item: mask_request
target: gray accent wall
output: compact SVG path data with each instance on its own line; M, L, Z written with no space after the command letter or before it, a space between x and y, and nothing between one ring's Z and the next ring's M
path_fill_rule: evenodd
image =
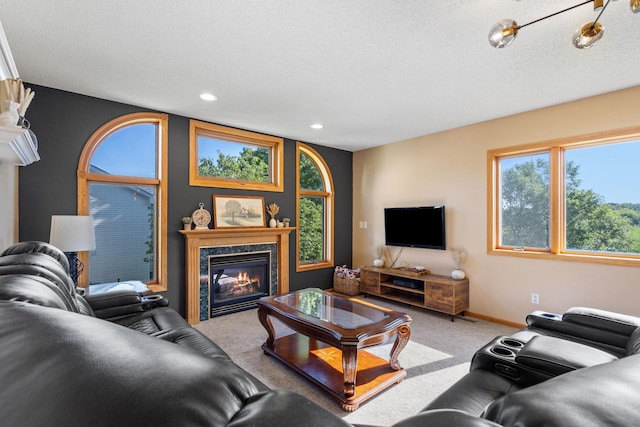
M76 174L79 158L85 143L97 129L105 123L123 115L143 111L163 112L86 96L26 83L37 93L26 115L32 129L38 137L40 161L19 170L19 241L34 240L49 241L51 215L73 215L77 213L77 189ZM168 290L165 294L172 307L185 314L185 258L183 237L178 231L182 226L180 218L191 214L201 201L212 212L212 196L216 194L262 196L267 204L274 202L280 206L280 217L295 219L295 196L296 182L295 165L296 141L285 139L285 192L277 193L189 186L189 118L169 114L168 252ZM314 148L324 158L332 173L335 189L335 265L352 265L352 153L302 141ZM296 236L292 232L290 244L290 290L296 290L311 287L332 288L332 268L300 273L295 272L295 250Z

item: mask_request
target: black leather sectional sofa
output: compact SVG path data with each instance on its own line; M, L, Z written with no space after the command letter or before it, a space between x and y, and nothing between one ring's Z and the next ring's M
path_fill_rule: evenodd
M248 372L236 365L220 347L192 327L160 297L144 298L132 291L81 296L69 278L67 257L55 247L41 242L22 242L7 249L0 256L0 425L17 426L344 426L349 424L300 395L282 390L271 390ZM395 427L422 426L640 426L640 318L586 308L572 308L561 316L537 311L527 317L527 328L509 337L497 337L475 353L470 372L417 414L410 414Z
M475 353L470 372L424 408L420 413L397 424L402 427L440 425L443 416L448 417L450 425L463 426L555 426L569 427L600 426L604 427L640 425L640 324L640 318L596 309L576 307L568 310L562 315L537 311L527 316L527 327L511 336L499 336Z
M78 294L68 274L68 261L62 252L48 244L39 242L23 242L10 247L0 255L0 425L11 426L239 426L343 426L347 424L302 396L282 390L270 390L261 382L235 364L220 347L192 327L161 299L146 300L133 291L112 292L84 297Z

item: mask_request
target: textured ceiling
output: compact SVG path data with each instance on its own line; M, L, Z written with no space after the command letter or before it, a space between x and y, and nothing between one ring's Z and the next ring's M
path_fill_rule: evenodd
M0 15L20 76L27 82L236 127L352 151L415 137L633 86L640 85L640 15L631 14L627 0L611 2L601 19L606 31L602 40L591 49L578 50L570 43L574 30L597 15L590 4L522 29L514 43L503 49L493 49L486 40L490 27L501 18L512 18L522 24L576 4L578 0L450 0L446 1L390 0L189 0L107 0L0 0ZM198 97L203 90L216 94L220 100L209 104ZM319 121L325 129L315 131L308 126Z

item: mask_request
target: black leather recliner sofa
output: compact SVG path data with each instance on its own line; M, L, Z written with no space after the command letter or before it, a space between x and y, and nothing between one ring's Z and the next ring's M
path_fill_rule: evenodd
M571 427L598 426L607 427L640 425L640 332L640 318L592 308L576 307L568 310L562 315L537 311L526 317L528 327L508 337L498 337L476 352L471 363L470 372L425 407L422 412L396 425L401 427L438 425L446 416L451 426L514 426L523 427L554 426Z
M282 390L272 390L234 363L220 347L193 328L162 300L146 301L132 291L84 297L77 293L67 273L66 257L56 248L40 242L25 242L12 246L0 255L0 424L11 426L236 426L343 426L349 424L300 395ZM470 371L416 415L409 415L394 427L435 426L509 426L518 427L563 426L640 426L640 318L586 308L573 308L561 315L535 312L527 317L527 328L509 337L497 337L475 353Z
M9 248L0 255L0 424L10 426L299 426L343 426L348 424L297 393L271 389L235 364L220 347L192 327L176 312L158 299L145 300L132 290L84 297L78 294L68 274L68 263L63 253L49 244L38 242L23 242Z

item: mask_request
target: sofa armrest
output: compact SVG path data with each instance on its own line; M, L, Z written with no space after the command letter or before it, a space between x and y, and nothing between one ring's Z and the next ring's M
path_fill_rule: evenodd
M562 318L564 322L568 322L592 328L611 332L622 335L630 336L640 325L640 318L608 311L582 307L574 307L569 309L564 313Z
M93 295L89 294L84 297L94 312L96 317L103 319L112 319L138 313L158 307L168 305L168 301L159 295L153 295L146 297L141 297L135 290L122 290L102 293Z
M579 307L569 308L563 315L537 311L529 314L526 319L529 330L546 335L551 335L598 347L621 356L625 355L629 339L632 334L640 325L640 318L601 310Z
M515 358L516 363L526 367L534 369L555 376L579 369L600 364L609 363L619 358L602 350L575 342L559 338L547 336L536 336L524 345Z

